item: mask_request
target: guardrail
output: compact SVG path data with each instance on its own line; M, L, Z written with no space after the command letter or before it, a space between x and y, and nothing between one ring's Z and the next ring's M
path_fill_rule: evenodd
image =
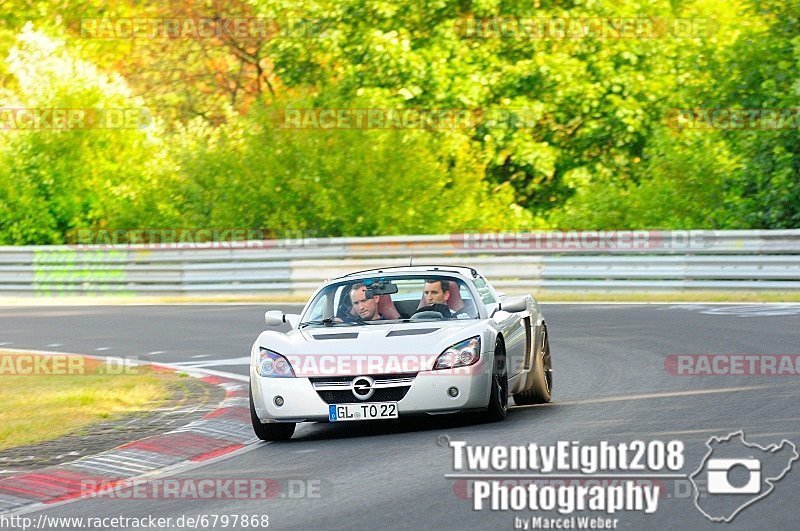
M751 289L786 290L800 289L800 230L769 231L599 231L515 233L467 233L450 235L278 240L130 245L101 245L0 247L0 293L45 295L254 293L310 294L323 280L361 269L408 264L412 252L416 264L472 265L493 281L495 286L510 293L543 289L574 290Z

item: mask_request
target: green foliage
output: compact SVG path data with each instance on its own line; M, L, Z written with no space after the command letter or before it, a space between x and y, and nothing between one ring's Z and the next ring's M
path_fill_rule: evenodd
M732 151L740 155L746 162L738 173L732 174L732 184L741 200L735 207L735 213L742 227L765 228L800 228L800 117L797 112L800 107L800 0L766 0L756 4L760 16L724 53L713 73L719 82L708 95L710 106L724 108L793 110L795 116L784 122L785 127L771 129L769 121L762 122L763 129L726 131L724 136Z
M221 0L211 3L104 2L88 0L77 5L49 0L34 3L0 0L0 108L131 109L162 116L144 127L121 129L0 129L0 244L59 243L72 240L78 229L239 228L264 229L279 235L304 231L326 236L457 232L471 229L596 228L783 228L800 226L800 124L782 129L695 129L670 122L675 109L715 108L772 109L800 108L800 0L741 0L528 2L483 0L310 0L299 4L285 0ZM110 40L81 38L81 17L252 17L258 15L278 22L281 32L253 37L227 35L208 38ZM474 118L470 125L448 129L291 129L279 119L286 108L460 109ZM643 38L618 38L609 26L575 38L558 38L557 30L513 25L513 21L546 21L621 16L657 25L643 27Z
M81 227L100 226L128 215L141 193L156 146L145 131L137 129L89 128L89 113L83 115L87 127L70 130L47 128L7 128L0 138L0 243L63 243L70 232ZM141 109L142 101L133 97L121 77L101 73L91 64L71 57L62 44L29 27L21 32L6 62L20 89L18 100L0 102L1 108L35 110L68 109L80 112L91 109ZM4 116L5 124L11 126L24 123L6 110Z
M731 212L719 207L736 201L728 189L728 177L739 169L739 160L731 154L726 143L718 136L694 132L683 135L665 128L656 131L632 173L632 179L621 180L617 179L593 180L589 175L577 176L569 183L577 192L564 206L551 214L550 221L556 226L580 229L609 229L620 228L643 229L677 229L700 227L712 229L737 228L738 222Z
M282 128L277 120L278 108L255 109L245 117L231 117L225 125L214 128L197 119L181 130L173 155L185 177L181 196L189 199L186 206L203 205L203 210L195 210L189 224L219 227L254 227L270 229L279 234L291 231L301 231L325 235L359 235L444 233L465 228L500 225L515 228L529 226L531 216L520 209L508 209L512 199L510 190L491 190L486 183L472 145L465 139L443 137L419 130L315 130L302 133Z

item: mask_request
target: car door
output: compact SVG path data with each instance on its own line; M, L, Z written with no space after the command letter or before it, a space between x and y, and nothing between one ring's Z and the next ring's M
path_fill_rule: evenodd
M529 321L524 314L507 312L502 310L495 311L492 318L498 325L504 338L509 377L512 377L525 369L526 356L529 349L531 331L530 330ZM475 286L485 305L493 311L499 301L486 281L481 277L476 277L474 281Z

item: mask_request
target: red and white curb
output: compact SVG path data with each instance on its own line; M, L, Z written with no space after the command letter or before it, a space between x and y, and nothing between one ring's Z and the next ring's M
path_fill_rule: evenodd
M181 369L165 364L145 362L133 362L134 364L151 365L158 370L183 373L207 383L223 387L227 395L217 408L202 418L169 432L128 443L92 456L83 457L75 461L0 479L0 514L32 512L56 504L92 497L92 488L108 491L111 485L123 488L136 480L145 480L177 473L238 453L259 440L253 434L250 418L247 377L198 369ZM23 351L27 353L62 356L66 354L42 351ZM80 354L68 354L106 361L110 358Z

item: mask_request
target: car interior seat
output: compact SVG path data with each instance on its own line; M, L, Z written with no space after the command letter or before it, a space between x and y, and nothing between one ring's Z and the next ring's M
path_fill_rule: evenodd
M393 320L398 319L401 317L393 302L390 294L384 294L379 296L377 307L379 314L383 316L386 320Z

